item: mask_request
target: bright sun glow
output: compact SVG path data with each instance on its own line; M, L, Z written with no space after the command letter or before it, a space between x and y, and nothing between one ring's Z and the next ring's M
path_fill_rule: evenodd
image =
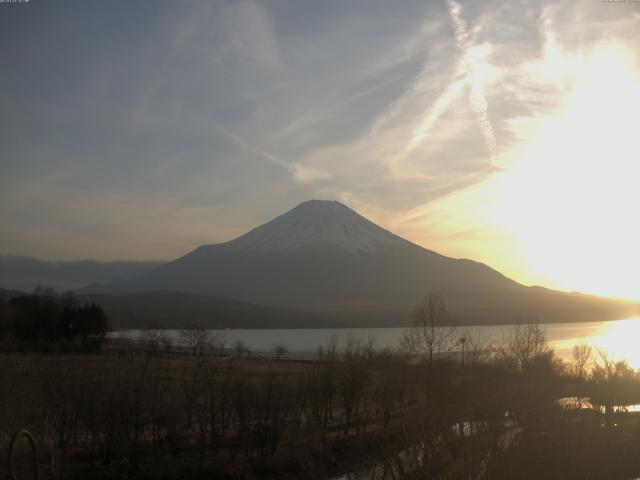
M633 68L632 59L622 50L611 47L596 51L587 61L577 67L574 89L563 111L558 117L545 121L537 136L527 144L518 156L514 167L496 181L500 200L492 206L491 214L499 227L512 233L518 241L521 254L526 255L539 274L566 288L631 298L640 298L640 228L635 211L640 204L640 77Z
M583 337L577 342L574 330L570 339L551 340L550 344L559 357L566 361L572 361L572 348L579 343L585 343L592 346L596 361L601 351L614 361L625 360L632 368L640 368L640 351L637 347L637 340L640 336L640 317L621 321L603 322L597 322L587 326L582 331Z
M527 283L541 283L556 288L640 300L640 224L637 213L640 202L640 78L632 53L617 45L605 44L583 57L564 58L555 49L529 73L545 80L569 83L568 94L555 115L542 118L526 118L514 124L522 141L520 146L503 156L504 171L480 185L460 194L455 194L421 212L425 217L446 214L455 219L442 230L475 232L478 247L452 242L441 247L443 252L481 259L508 275Z
M512 126L520 141L517 147L501 154L500 161L502 171L463 191L457 192L412 213L409 222L437 234L420 242L446 254L479 259L509 276L526 284L540 284L559 289L640 300L640 223L636 211L640 204L640 75L632 53L619 45L603 44L584 55L564 55L550 38L541 61L524 67L525 73L543 84L557 86L558 95L549 100L558 108L542 118L532 115L515 120ZM550 344L561 358L571 362L573 346L581 342L586 343L615 360L625 360L634 368L640 368L640 352L637 341L640 336L640 317L628 320L580 325L580 330L556 331Z

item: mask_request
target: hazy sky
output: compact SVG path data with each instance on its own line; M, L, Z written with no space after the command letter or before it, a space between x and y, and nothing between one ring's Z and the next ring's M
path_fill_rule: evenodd
M337 199L404 237L449 256L480 259L520 282L640 299L640 220L640 2L564 1L557 2L497 1L322 1L34 0L0 5L0 253L31 255L49 259L173 259L199 245L227 240L311 198Z

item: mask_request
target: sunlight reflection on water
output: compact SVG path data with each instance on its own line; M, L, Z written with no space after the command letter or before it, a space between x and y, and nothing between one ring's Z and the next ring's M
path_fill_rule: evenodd
M632 368L640 368L640 317L635 317L630 319L606 322L580 323L581 330L571 329L567 337L558 332L554 331L554 326L545 326L550 345L556 352L558 356L564 360L570 361L572 357L572 351L574 346L581 343L585 343L595 349L606 352L611 359L618 360L626 360Z

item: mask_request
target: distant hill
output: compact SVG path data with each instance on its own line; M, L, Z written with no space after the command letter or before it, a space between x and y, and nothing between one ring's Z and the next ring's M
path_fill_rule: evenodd
M0 301L7 301L11 299L12 298L26 295L25 293L20 291L14 290L8 290L0 288Z
M320 328L356 327L373 326L401 326L410 324L410 319L402 312L378 312L374 315L355 312L321 312L291 308L264 306L215 297L168 291L155 291L136 294L124 295L83 294L76 297L79 304L95 303L101 306L109 319L111 329L133 328L145 329L180 328L193 325L205 328L256 328L260 329L275 328L302 328L313 326ZM19 291L0 289L0 303L29 293Z
M157 261L126 261L100 262L92 260L51 262L31 257L22 256L0 255L0 288L15 289L30 292L38 285L52 286L59 291L74 290L95 283L103 283L118 279L125 279L143 274L165 263Z
M543 322L602 320L624 318L638 313L638 306L632 303L521 285L483 264L469 260L449 258L412 243L376 225L339 202L327 201L309 201L229 242L203 246L182 257L129 279L115 281L82 289L81 293L120 295L157 291L168 291L227 298L246 303L316 312L299 321L307 326L324 323L320 319L350 323L357 319L369 319L370 323L387 322L391 324L405 322L411 310L427 292L438 291L444 293L450 313L461 323L475 324L506 323L534 317ZM167 307L177 309L175 302Z
M284 307L264 306L215 297L168 291L154 291L127 295L105 295L99 294L79 295L78 300L83 303L94 302L102 307L109 318L112 328L180 328L186 325L195 325L208 328L260 328L305 328L312 327L323 328L393 326L406 326L411 323L405 312L366 312L318 311Z
M187 293L164 291L155 291L135 294L117 296L111 295L78 295L79 302L94 302L102 307L108 316L112 328L179 328L189 324L210 328L270 328L274 323L283 328L300 326L314 321L310 313L290 311L283 308L260 306L216 297L195 295Z

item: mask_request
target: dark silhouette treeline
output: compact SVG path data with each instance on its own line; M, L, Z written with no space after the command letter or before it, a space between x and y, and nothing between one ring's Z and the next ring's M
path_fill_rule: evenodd
M0 300L0 343L4 348L13 349L57 350L66 351L75 350L98 351L104 339L108 326L108 320L101 307L92 302L80 306L72 293L59 295L51 288L37 287L31 295L17 296L6 301Z

